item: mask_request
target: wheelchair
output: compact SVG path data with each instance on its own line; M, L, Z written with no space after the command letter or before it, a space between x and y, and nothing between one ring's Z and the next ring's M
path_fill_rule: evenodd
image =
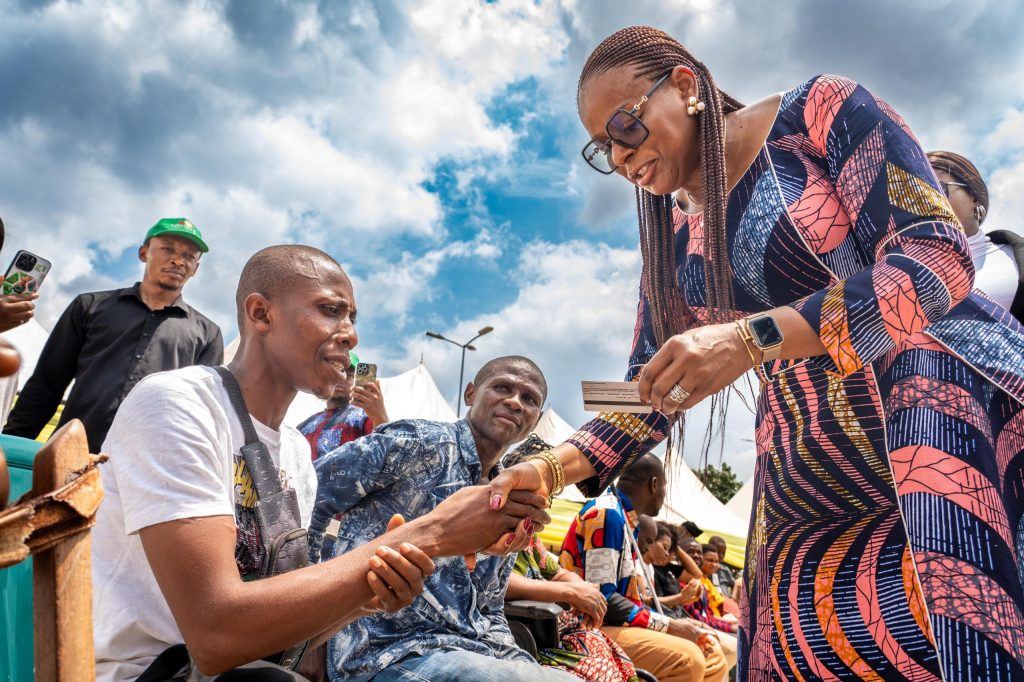
M517 645L536 659L540 650L551 648L557 648L559 640L557 619L564 609L560 606L553 603L529 600L506 601L504 610L509 626ZM636 668L637 677L643 682L659 682L655 676L644 670Z

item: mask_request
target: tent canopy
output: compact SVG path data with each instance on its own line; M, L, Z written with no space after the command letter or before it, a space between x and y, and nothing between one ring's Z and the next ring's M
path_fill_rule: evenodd
M388 415L392 420L414 418L448 422L456 422L457 418L449 403L444 399L426 366L421 363L414 368L394 377L379 379Z
M536 427L533 432L544 441L552 445L556 445L562 443L574 434L576 429L571 426L555 411L553 407L549 406L542 415Z
M733 497L726 503L726 507L742 519L748 519L751 517L753 502L753 478L746 481Z
M21 365L18 376L18 383L17 390L20 391L34 372L43 348L50 333L33 317L29 319L26 323L13 328L3 333L3 338L13 345L21 357Z
M380 385L388 415L391 420L408 419L416 418L452 422L456 421L456 416L450 405L443 398L425 365L421 364L414 368L394 377L379 379ZM284 420L285 424L295 427L309 417L325 409L325 401L313 395L300 392L296 396L288 410Z

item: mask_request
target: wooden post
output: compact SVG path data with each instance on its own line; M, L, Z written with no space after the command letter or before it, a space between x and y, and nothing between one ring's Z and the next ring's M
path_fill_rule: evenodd
M33 554L33 586L36 680L70 682L95 680L95 662L92 631L92 605L91 540L87 529L61 539L52 547ZM42 496L68 484L71 474L85 468L90 462L88 443L83 425L75 419L58 430L36 456L33 467L33 496Z

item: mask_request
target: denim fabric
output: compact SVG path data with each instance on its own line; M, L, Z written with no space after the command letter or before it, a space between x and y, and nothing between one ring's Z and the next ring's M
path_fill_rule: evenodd
M392 515L400 512L408 521L428 513L455 491L480 482L481 466L467 421L452 423L406 420L385 424L371 434L344 445L315 461L319 483L318 496L309 530L311 561L320 561L323 532L332 516L344 512L334 555L340 555L383 534ZM398 613L366 616L343 629L328 643L328 671L332 679L367 680L388 666L412 654L427 654L443 648L469 650L489 657L530 662L530 657L515 645L503 612L504 596L514 557L479 556L475 571L469 572L463 558L435 558L436 572L425 581L424 593Z
M431 654L409 657L391 666L374 678L374 682L509 682L513 681L566 682L579 682L579 678L567 672L542 666L531 660L499 660L473 652L453 650L443 650Z

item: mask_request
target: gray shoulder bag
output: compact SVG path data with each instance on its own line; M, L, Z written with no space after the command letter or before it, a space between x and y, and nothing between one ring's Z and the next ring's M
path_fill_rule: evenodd
M283 491L278 467L274 463L266 445L259 439L243 397L240 386L230 370L220 365L216 369L221 377L227 393L245 434L245 442L240 451L257 495L254 509L262 543L265 550L259 580L309 565L307 530L302 526L296 491L291 488ZM292 670L298 663L309 642L304 642L283 652L277 664Z

